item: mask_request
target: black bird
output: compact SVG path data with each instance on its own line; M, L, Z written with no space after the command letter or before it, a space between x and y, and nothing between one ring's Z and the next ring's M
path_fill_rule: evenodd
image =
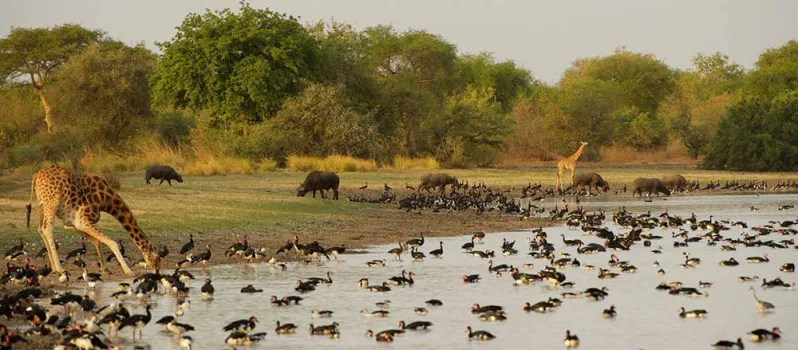
M429 254L434 257L441 257L443 254L443 243L444 242L440 241L440 247L441 248L430 251Z
M256 316L252 316L248 319L243 319L232 322L223 328L224 331L229 332L233 331L242 332L248 334L258 325L258 320Z
M5 259L8 260L12 259L14 257L19 256L21 252L24 252L24 243L20 237L19 242L19 244L12 247L7 251L5 255Z
M210 279L206 279L202 287L201 288L202 295L205 300L213 299L213 295L215 292L215 290L212 284Z
M71 251L66 255L65 260L67 261L71 258L81 256L86 254L86 248L85 239L81 237L81 247L75 249Z
M139 314L133 315L123 320L120 325L119 330L123 329L126 327L133 327L133 338L135 341L135 334L137 329L139 332L139 340L143 339L142 338L142 329L151 321L152 315L150 311L151 307L150 305L146 305L146 315Z
M190 241L183 245L183 246L180 250L180 254L183 255L187 254L189 251L193 250L194 246L193 234L194 233L190 234Z
M412 191L415 191L415 188L412 186L406 183L406 189L408 189Z
M124 243L119 242L119 246L120 254L121 254L123 258L127 258L125 248L126 247L122 244ZM115 254L110 252L106 258L106 262L110 262L115 259Z
M392 188L385 183L384 186L384 190L387 192L391 192L392 190Z
M400 320L399 323L399 328L403 330L409 329L412 330L425 330L434 325L430 322L424 321L418 321L407 324L405 324L405 322Z
M463 244L461 248L464 250L469 251L471 251L474 247L474 237L472 237L470 242Z
M263 289L256 289L253 285L249 285L241 289L241 293L256 293L263 292Z
M360 190L363 190L368 188L368 182L365 182L367 183L363 186L359 187Z
M473 274L471 275L463 275L462 280L466 283L473 283L477 282L481 279L479 275L480 274Z
M165 258L169 253L169 251L166 245L163 245L161 250L158 251L158 254L161 259Z

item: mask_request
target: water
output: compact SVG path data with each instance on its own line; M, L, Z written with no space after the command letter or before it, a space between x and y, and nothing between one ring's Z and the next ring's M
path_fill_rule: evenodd
M252 265L216 266L206 270L217 291L214 301L202 301L199 289L205 277L195 270L194 292L190 294L191 308L180 321L193 325L198 330L190 333L197 349L225 348L222 327L228 323L254 315L261 320L255 332L265 331L269 336L256 347L266 348L317 349L321 346L339 348L506 348L534 347L544 349L561 348L566 328L580 337L583 349L703 349L721 339L733 340L740 337L753 349L798 349L798 300L794 291L781 288L761 290L761 282L740 283L737 276L757 276L770 279L780 276L789 283L797 280L793 274L777 271L784 262L795 262L795 249L740 248L735 252L723 252L702 242L692 244L687 248L673 248L669 230L657 229L648 232L666 237L647 249L638 243L629 252L615 252L623 260L628 260L638 268L637 274L623 274L616 279L600 280L597 272L571 267L562 270L577 286L572 289L553 289L547 281L525 286L514 286L508 273L500 279L487 272L488 261L462 253L460 247L469 237L428 238L422 250L426 253L443 241L445 253L442 259L429 258L422 262L412 262L407 254L398 263L386 252L396 244L372 247L367 254L343 255L338 262L326 262L321 266L290 265L286 271L275 270L264 264ZM694 213L701 219L709 218L743 220L751 227L765 224L770 220L795 220L797 211L777 211L777 205L798 202L798 195L719 195L674 197L649 203L627 198L604 197L592 198L582 204L589 209L603 208L611 212L623 205L630 211L640 213L650 210L654 216L665 210L685 218ZM501 238L516 242L519 255L494 257L495 264L536 264L532 269L521 268L522 272L538 272L548 262L527 256L526 238L532 234L523 232L490 233L478 250L492 249L500 253ZM552 312L544 314L523 312L522 305L560 296L561 292L606 286L610 291L605 301L593 302L586 299L563 299L563 305ZM561 232L569 239L579 238L587 243L601 240L564 226L545 229L558 252L568 252L585 264L606 267L610 253L577 255L575 249L562 245ZM154 348L178 348L154 321L175 311L174 297L153 296L153 321L144 331L144 340ZM297 278L324 277L326 271L333 271L334 284L318 286L316 291L301 295L306 299L298 306L274 307L269 304L270 296L298 295L294 290ZM433 322L432 330L419 332L410 331L390 344L381 344L363 335L366 330L396 329L400 320L408 322L423 320ZM661 281L682 281L685 286L698 287L698 280L714 282L707 299L677 296L653 289ZM373 285L400 274L403 269L417 273L413 287L392 286L390 293L374 293L358 287L357 280L367 277ZM473 303L503 305L508 315L506 322L483 323L469 311ZM757 328L769 329L778 325L784 333L781 342L752 345L745 333ZM335 321L340 324L341 338L336 340L307 334L307 324L328 324ZM367 318L360 313L361 309L377 310L374 302L391 299L390 315L386 318ZM468 341L464 331L469 325L476 330L487 330L498 337L490 342ZM776 312L760 315L749 288L756 285L759 297L776 305ZM676 310L682 306L688 309L700 308L710 311L707 319L681 319ZM276 335L274 329L277 320L300 326L295 335ZM680 269L684 250L703 261L696 269ZM108 303L116 284L108 284L97 288L97 298L101 305ZM771 263L749 265L744 258L769 253ZM311 309L334 310L332 319L311 319ZM485 279L475 284L462 284L461 275L478 273ZM249 284L264 289L263 293L251 295L239 293L240 288ZM388 267L367 268L364 261L388 258ZM600 313L611 305L616 305L618 317L605 320ZM717 262L733 257L742 263L736 267L720 267ZM734 227L722 234L727 237L736 237L744 230ZM423 305L430 298L441 299L444 305L440 307ZM122 330L123 346L130 347L130 330ZM629 231L616 226L608 219L604 224L617 233ZM426 316L415 315L414 307L425 307L431 312ZM660 276L652 265L656 259L667 274ZM662 246L663 254L654 256L649 250ZM761 239L782 240L790 237L770 235ZM131 313L143 313L143 307L131 306ZM760 207L761 211L751 212L749 206Z

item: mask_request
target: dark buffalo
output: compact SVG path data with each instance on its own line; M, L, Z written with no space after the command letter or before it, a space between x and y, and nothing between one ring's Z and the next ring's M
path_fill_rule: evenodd
M665 196L670 196L670 191L664 184L660 179L652 178L637 178L631 186L631 191L634 198L635 193L642 197L643 192L646 192L649 196L652 194L657 194L658 197L660 193L667 195Z
M598 193L600 189L606 192L610 190L610 186L608 184L599 174L593 172L581 173L575 175L573 179L573 188L588 186L588 192L589 194L591 189L595 189Z
M145 179L147 184L149 185L152 178L161 180L159 184L160 185L166 180L171 187L171 180L175 180L179 183L183 182L182 176L177 173L172 167L165 165L155 165L149 166L146 170Z
M671 175L667 175L663 177L662 181L669 190L674 191L689 191L689 184L683 176L679 174L673 174Z
M418 191L424 189L430 192L430 188L434 189L439 187L441 192L445 191L445 187L448 185L457 185L458 183L456 177L443 173L436 173L434 174L426 174L421 177L421 183L418 187Z
M340 181L338 175L332 172L311 171L307 176L305 180L297 189L297 196L304 197L306 193L312 191L313 193L313 198L315 198L316 190L320 191L322 198L326 198L325 194L325 190L332 189L334 193L333 199L338 201L338 190Z

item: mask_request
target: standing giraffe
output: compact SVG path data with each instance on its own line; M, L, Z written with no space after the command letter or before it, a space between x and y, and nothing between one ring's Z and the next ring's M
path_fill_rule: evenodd
M559 189L562 190L563 188L563 181L562 179L564 170L568 168L571 172L571 181L573 185L573 179L576 167L576 164L584 149L589 143L585 141L582 141L580 146L574 154L568 157L562 159L557 163L558 171L558 175L557 184Z
M129 208L125 203L110 187L102 177L94 175L85 175L72 173L57 165L51 165L34 174L32 178L30 203L26 206L27 214L27 227L30 228L31 203L36 195L40 205L40 219L38 231L44 241L53 270L57 272L63 271L55 247L53 232L56 216L62 221L65 229L78 232L93 243L99 256L99 261L102 271L107 272L100 243L106 245L114 254L126 275L131 276L132 272L123 258L118 247L118 243L104 235L95 225L99 221L101 212L109 213L119 221L141 251L148 266L155 271L159 268L160 258L157 252L149 242L148 238L138 225Z

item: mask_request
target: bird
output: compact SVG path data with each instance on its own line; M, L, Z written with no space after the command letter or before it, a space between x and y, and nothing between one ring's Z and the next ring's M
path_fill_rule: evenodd
M138 329L139 335L139 340L142 340L142 329L150 322L152 317L151 311L151 305L147 305L145 309L146 313L145 315L139 314L133 315L125 319L120 323L119 330L123 329L127 327L133 327L133 338L135 342L135 334Z
M186 243L181 247L180 252L181 255L184 255L193 250L195 245L193 237L193 233L191 233L190 236L189 242Z
M370 312L369 311L369 310L365 308L361 310L361 314L368 317L386 317L388 316L390 312L386 310L378 310Z
M263 292L263 289L257 289L252 285L251 284L241 289L241 293L256 293Z
M413 191L415 191L415 188L407 183L406 184L406 189Z
M384 185L384 190L387 192L391 192L392 190L392 189L389 185L388 186L386 182Z
M418 248L422 246L425 242L423 231L420 235L420 238L417 238L411 239L405 242L405 246L408 246L412 248Z
M24 253L24 243L22 239L23 238L19 238L19 244L13 246L6 252L5 256L5 260L10 260L15 258L23 253Z
M481 278L480 278L479 274L474 274L470 275L463 275L462 277L462 281L465 283L474 283L478 282Z
M749 257L745 259L750 263L766 263L770 261L766 252L763 257L755 256Z
M753 342L759 342L765 340L775 340L780 339L781 331L779 327L774 327L772 330L758 329L751 331L747 333L750 337Z
M570 330L566 330L566 336L563 342L566 348L575 348L579 346L579 339L577 335L573 334L571 334Z
M401 254L403 253L404 249L404 244L403 242L399 242L399 248L394 248L388 251L388 253L392 254L394 256L395 260L397 260L401 261Z
M443 304L440 300L436 299L430 299L426 301L425 300L425 304L433 306L442 306Z
M757 295L756 294L755 289L752 285L749 289L753 292L756 303L759 311L762 312L767 312L772 311L775 309L775 305L769 302L758 299Z
M327 318L332 317L334 311L324 310L313 309L311 312L312 316L312 318Z
M281 324L280 321L276 321L276 325L275 332L277 334L291 334L295 333L297 326L291 323L289 323Z
M380 308L385 309L389 308L390 306L391 301L389 300L385 300L381 302L376 302L375 305Z
M606 318L614 318L617 314L616 310L614 305L611 305L609 309L604 309L602 315Z
M70 258L81 256L86 254L86 248L85 239L81 237L81 247L73 250L69 252L68 253L65 258L65 261L69 261Z
M364 190L368 188L368 182L366 182L364 186L359 187L360 190Z
M182 335L178 343L178 346L179 344L181 350L190 350L192 349L193 337Z
M209 300L213 299L213 296L215 292L215 288L214 287L211 283L211 279L205 279L205 281L202 287L201 286L201 291L203 298L203 300Z
M478 330L480 331L472 331L472 329L469 325L466 329L466 332L468 335L469 340L490 340L496 338L494 335L486 331Z
M698 309L687 311L685 311L684 307L680 307L678 311L679 311L679 316L683 318L705 318L708 313L707 311L702 309Z
M443 255L443 242L441 241L439 242L440 248L430 251L429 254L434 257L439 258Z
M431 322L423 321L417 321L406 324L403 320L399 320L399 328L403 330L409 329L412 330L426 330L433 325Z
M735 347L735 346L739 349L744 349L744 345L741 339L742 338L738 338L736 342L735 342L724 340L719 341L714 344L710 345L718 349L731 349Z
M249 317L251 318L246 319L242 319L234 321L223 327L222 330L228 332L242 332L248 334L257 326L258 322L258 318L254 316Z

